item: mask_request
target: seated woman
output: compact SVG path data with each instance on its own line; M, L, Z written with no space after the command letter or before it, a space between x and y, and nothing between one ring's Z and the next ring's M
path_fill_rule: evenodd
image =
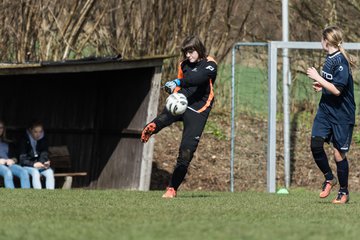
M50 167L50 162L48 158L48 144L44 132L43 124L39 121L33 121L30 126L27 130L25 136L20 142L19 147L19 159L21 164L27 171L31 175L32 179L32 184L34 189L41 189L42 187L40 177L42 174L46 179L45 184L47 189L54 189L55 185L54 174L53 170Z
M13 175L17 176L20 180L21 188L30 188L29 176L26 170L16 163L17 159L15 158L12 150L11 141L6 138L6 130L5 126L4 121L0 120L0 175L4 178L4 182L5 188L14 189Z

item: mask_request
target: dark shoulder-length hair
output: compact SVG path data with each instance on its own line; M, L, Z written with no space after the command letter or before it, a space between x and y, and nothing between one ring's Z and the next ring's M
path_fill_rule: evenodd
M204 45L200 39L196 36L189 36L184 39L182 44L181 51L183 55L184 59L186 59L186 54L188 51L192 51L196 50L199 55L199 59L205 59L207 56L206 49Z
M36 127L40 127L44 128L44 124L38 119L33 119L29 122L28 126L28 130L29 128L30 130L36 128Z

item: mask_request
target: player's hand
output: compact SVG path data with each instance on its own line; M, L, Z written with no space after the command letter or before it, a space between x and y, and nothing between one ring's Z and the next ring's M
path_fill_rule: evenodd
M318 92L322 90L322 88L321 84L315 81L314 83L313 81L313 88L315 92Z
M174 92L172 91L174 91L176 87L180 85L180 80L178 79L174 79L176 80L169 81L165 83L164 88L165 86L165 91L170 94Z
M7 158L6 163L7 166L11 166L11 165L15 164L15 161L12 159L8 159Z
M44 164L40 162L35 162L33 166L35 168L39 169L44 168Z
M319 77L321 77L317 70L313 67L311 67L307 69L307 76L312 79L316 81Z

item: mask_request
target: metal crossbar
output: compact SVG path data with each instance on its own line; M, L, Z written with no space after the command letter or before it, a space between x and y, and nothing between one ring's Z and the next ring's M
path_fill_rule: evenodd
M273 194L276 190L276 134L277 92L277 52L279 48L284 49L322 49L321 42L293 42L271 41L267 43L263 42L240 42L235 44L232 49L232 81L231 85L232 89L231 94L231 145L230 168L230 191L234 192L234 162L235 140L235 63L235 50L240 50L241 47L248 46L268 46L268 104L269 108L268 113L268 123L267 158L267 191ZM290 182L290 158L285 156L290 156L290 146L289 122L290 116L289 112L284 112L284 149L285 183ZM352 50L360 50L360 43L344 43L343 45L345 49ZM289 84L284 84L284 88L289 88ZM288 89L285 89L284 93L289 93ZM284 95L284 99L288 97Z

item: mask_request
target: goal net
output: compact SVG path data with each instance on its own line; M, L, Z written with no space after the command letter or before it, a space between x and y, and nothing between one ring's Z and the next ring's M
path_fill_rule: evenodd
M306 68L313 66L320 71L326 55L319 42L269 42L262 45L254 43L240 43L233 48L233 91L234 95L233 104L232 148L231 190L264 189L265 184L268 192L275 192L279 186L288 186L287 181L296 186L317 186L321 175L313 162L309 146L310 142L312 122L316 112L321 93L315 93L312 88L312 80L306 76ZM345 43L344 47L351 56L358 62L360 46L358 43ZM359 68L352 69L355 89L355 101L359 107ZM289 49L288 57L289 69L284 82L282 72L283 48ZM353 137L353 149L359 141L359 129L355 127Z

